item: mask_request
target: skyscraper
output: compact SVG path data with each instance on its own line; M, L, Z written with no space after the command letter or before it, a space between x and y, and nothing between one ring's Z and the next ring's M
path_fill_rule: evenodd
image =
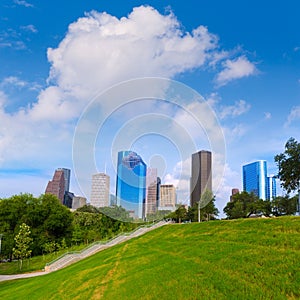
M48 182L48 184L45 191L45 194L52 194L54 195L60 200L61 204L64 204L65 186L65 182L64 171L60 169L56 169L52 180Z
M160 202L159 207L162 211L165 208L170 208L175 209L176 203L176 189L174 185L170 184L165 184L160 186Z
M249 193L253 193L261 199L266 200L268 195L267 171L267 162L263 160L259 160L259 161L254 162L243 166L243 190Z
M277 194L276 196L276 176L272 175L271 175L267 177L267 184L268 182L267 189L267 198L268 200L272 200L272 199L276 198Z
M69 192L70 182L70 177L71 171L70 169L62 168L58 168L57 171L63 171L64 175L65 185L65 192Z
M157 193L158 186L157 169L155 168L147 168L146 185L146 193L145 212L145 216L156 213L158 205L158 196L157 198L158 191Z
M73 198L72 205L72 209L75 210L85 205L86 205L87 199L84 197L78 196L74 196Z
M191 184L190 188L191 192L190 205L193 206L199 202L201 196L206 189L212 191L212 153L209 151L202 150L198 152L193 154L192 153L191 173L192 173L190 185Z
M146 171L147 167L140 156L136 153L132 151L120 151L118 154L117 171L116 194L117 201L117 205L121 206L127 210L134 212L135 217L144 219L145 213L144 209L146 196Z
M92 176L92 181L91 194L90 203L92 206L99 207L105 207L110 206L110 196L109 192L110 188L110 178L107 174L103 173L97 173Z

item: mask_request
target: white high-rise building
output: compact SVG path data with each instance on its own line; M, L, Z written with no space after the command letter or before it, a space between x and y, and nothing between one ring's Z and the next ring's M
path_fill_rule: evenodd
M107 174L103 173L97 173L92 176L92 184L91 193L90 204L95 207L105 207L110 206L110 195L109 191L110 187L110 178Z
M167 209L171 210L175 210L176 206L176 189L174 185L170 184L165 184L160 186L160 201L159 210L167 210Z
M157 173L157 169L155 168L147 168L146 185L146 192L145 213L145 217L149 214L153 214L157 212L158 202L158 186Z

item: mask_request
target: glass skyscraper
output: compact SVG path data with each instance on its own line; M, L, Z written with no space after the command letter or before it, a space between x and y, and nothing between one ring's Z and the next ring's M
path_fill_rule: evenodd
M261 160L243 166L243 190L249 193L253 193L261 199L265 200L268 199L268 184L267 169L267 165L266 161L262 160Z
M140 156L136 153L132 151L122 151L118 153L117 172L116 192L117 204L118 206L122 206L124 208L128 211L134 214L135 217L143 219L145 216L146 183L147 167Z

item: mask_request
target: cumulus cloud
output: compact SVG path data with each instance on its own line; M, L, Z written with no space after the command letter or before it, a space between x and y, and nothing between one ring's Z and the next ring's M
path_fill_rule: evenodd
M232 60L226 60L223 64L224 70L223 70L217 75L216 80L217 84L220 86L224 85L231 81L235 79L238 79L252 75L256 72L256 68L254 64L249 61L245 56L241 56L236 59Z
M9 101L6 94L2 90L9 85L20 87L28 86L27 82L16 77L12 76L5 78L0 86L0 164L8 166L15 164L32 165L32 163L53 165L53 161L60 162L71 161L71 152L72 138L76 121L95 94L123 81L141 77L163 77L172 78L179 74L198 68L226 68L217 76L217 81L221 86L234 79L237 79L254 74L255 66L244 56L220 63L228 58L228 51L220 49L217 36L213 34L204 26L200 26L189 32L185 30L172 12L165 15L161 14L150 6L135 7L129 16L118 18L107 13L92 11L70 25L66 34L57 48L49 48L47 52L48 60L51 66L46 88L39 93L38 97L25 107L9 113L5 112L5 104ZM19 49L23 49L27 46L17 36L10 40L6 35L3 40L2 47L10 46ZM207 117L205 121L209 132L213 132L216 124L214 118ZM191 105L190 110L202 115L201 106ZM15 0L16 4L32 8L32 4L25 1ZM22 28L31 32L38 32L32 24ZM185 115L177 116L178 122L185 123ZM192 134L195 129L195 122L191 122L189 129ZM149 86L141 88L154 89ZM214 135L213 139L220 138Z
M23 30L28 32L37 33L38 31L34 25L31 24L29 25L19 27Z
M30 3L24 0L14 0L14 3L20 6L29 7L33 7L33 4Z
M234 117L239 116L247 112L251 107L250 103L249 105L245 100L238 100L240 101L236 101L234 105L230 106L223 106L219 114L220 118L223 119L230 117Z
M134 9L128 16L119 19L106 13L99 13L94 11L70 25L67 35L57 49L48 49L48 58L52 66L49 80L58 84L62 89L70 91L80 97L86 97L90 95L90 91L106 88L118 82L136 77L153 76L172 77L176 74L204 65L210 57L210 52L217 47L217 37L209 32L206 27L200 26L190 33L186 33L181 29L178 21L173 14L163 15L153 8L141 6Z
M1 87L6 87L4 86L12 85L16 87L25 87L27 84L27 82L15 76L11 76L4 78L0 84Z
M296 120L300 119L300 106L295 106L297 107L293 107L289 114L287 118L287 120L285 124L285 126L289 126L290 124Z

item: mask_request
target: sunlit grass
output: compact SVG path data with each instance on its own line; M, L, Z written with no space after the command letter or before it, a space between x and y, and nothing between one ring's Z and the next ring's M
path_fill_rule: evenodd
M18 260L12 262L0 263L0 275L8 275L22 273L26 273L36 271L40 271L44 268L46 263L50 262L67 252L70 251L79 251L86 247L86 245L77 245L79 246L75 246L64 249L48 254L43 255L41 256L37 256L27 259L24 260L21 271L20 269Z
M140 237L101 252L62 270L39 277L0 283L0 299L185 299L300 299L300 217L286 217L284 218L226 221L215 221L197 224L186 224L165 226Z

